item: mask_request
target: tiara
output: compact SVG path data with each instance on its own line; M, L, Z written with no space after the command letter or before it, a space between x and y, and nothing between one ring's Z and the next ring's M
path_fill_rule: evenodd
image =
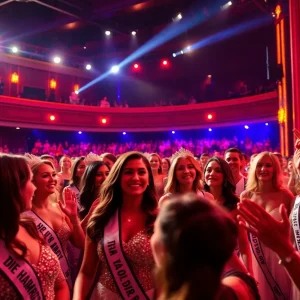
M86 157L84 160L84 162L88 165L89 165L96 161L102 161L101 156L98 155L92 152L90 152Z
M29 153L25 153L24 156L24 157L28 163L31 169L34 165L35 165L44 161L39 157Z
M150 158L151 154L147 152L143 153L143 154L149 162Z
M189 156L194 157L194 154L190 151L181 147L178 151L174 153L170 159L171 160L171 164L176 158L180 157L184 157Z

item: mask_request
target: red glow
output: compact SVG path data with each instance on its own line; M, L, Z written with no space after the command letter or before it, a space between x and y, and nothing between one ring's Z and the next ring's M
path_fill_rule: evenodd
M54 115L50 115L49 119L52 121L54 121L56 119Z
M167 66L168 65L168 61L166 60L165 60L162 62L164 66Z
M207 117L210 121L213 117L212 114L208 114Z
M139 64L135 63L137 64L134 64L134 68L137 69L139 68Z
M107 122L107 119L104 118L100 121L104 124L108 123Z

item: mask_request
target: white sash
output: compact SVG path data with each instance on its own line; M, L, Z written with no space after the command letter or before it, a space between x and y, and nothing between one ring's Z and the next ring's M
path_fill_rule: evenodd
M43 237L46 242L58 258L60 265L65 277L70 289L72 288L72 283L70 271L68 261L63 249L61 242L57 235L52 228L47 225L39 216L32 211L27 211L23 213L22 212L22 216L26 216L32 218L36 226L38 231Z
M14 253L6 248L5 242L0 238L0 269L5 275L5 276L16 289L20 294L24 300L40 300L44 299L43 290L42 292L41 284L37 275L32 267L26 260L19 257Z
M255 236L250 233L248 234L249 238L251 247L254 255L272 291L274 295L274 299L286 299L286 298L282 292L279 285L278 284L275 280L269 269L267 265L261 245L259 239Z
M293 231L295 238L295 243L298 251L300 251L300 234L299 217L300 197L299 196L297 196L294 205L292 215L292 223Z
M104 230L103 247L107 262L112 276L121 295L123 299L127 300L139 300L150 299L148 297L135 276L128 263L124 254L121 242L121 230L119 222L119 214L118 209L116 212L110 219Z

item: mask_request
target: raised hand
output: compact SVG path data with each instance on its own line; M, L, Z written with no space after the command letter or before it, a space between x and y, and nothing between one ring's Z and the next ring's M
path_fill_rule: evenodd
M60 200L59 204L61 209L70 219L77 218L77 202L75 193L71 190L67 188L65 188L63 193L64 205Z
M290 224L288 216L286 210L285 206L281 203L279 210L282 218L281 222L275 219L260 206L254 202L246 199L239 203L238 206L239 213L238 217L239 225L244 227L248 231L258 237L260 241L264 243L269 248L276 252L280 251L280 247L284 244L288 244L290 235Z

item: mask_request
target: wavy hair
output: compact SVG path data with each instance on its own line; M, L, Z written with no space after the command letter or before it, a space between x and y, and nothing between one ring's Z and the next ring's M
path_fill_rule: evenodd
M4 241L7 248L15 252L14 248L21 250L21 256L25 257L27 253L27 248L25 244L17 240L16 241L16 236L21 224L31 236L42 243L44 243L40 237L33 221L29 218L21 217L20 215L25 209L22 192L30 178L30 172L29 167L24 157L13 155L0 155L0 189L1 193L0 200L0 236Z
M225 200L224 204L222 205L225 207L230 211L234 210L237 208L237 204L239 201L239 197L235 194L236 188L233 177L231 169L228 164L224 159L214 156L208 160L204 170L204 175L210 162L214 161L218 163L221 169L223 176L222 190L222 194ZM210 188L207 184L206 181L204 185L204 190L208 192L210 192Z
M271 160L274 172L273 173L272 183L274 188L277 190L281 190L283 186L283 175L282 171L278 157L270 152L262 152L256 156L250 166L250 169L248 173L248 178L246 188L247 191L252 191L254 192L259 190L259 181L256 175L256 171L257 165L262 158L266 156L270 158Z
M200 165L195 159L193 156L187 155L182 155L184 156L179 156L174 159L171 164L168 175L168 179L164 190L166 192L164 193L169 193L174 194L179 192L179 183L176 177L176 167L178 163L178 161L182 158L188 159L193 165L196 171L196 177L193 183L193 192L197 193L196 192L203 189L201 182L202 177L202 173Z
M98 198L100 190L100 187L96 187L95 182L95 180L98 170L101 166L105 166L110 170L109 166L105 163L102 161L94 161L94 162L87 166L87 167L83 175L81 182L81 190L79 202L82 208L79 213L80 218L83 219L88 213L94 201Z
M142 153L133 151L122 154L112 168L101 188L100 195L100 201L89 221L87 228L87 233L90 238L95 241L101 236L106 225L117 209L121 208L122 202L122 197L121 178L124 167L128 161L136 159L141 159L147 168L149 179L149 184L144 192L141 207L142 211L146 214L146 225L147 231L152 232L157 213L157 202L155 193L154 182L149 161L146 158Z
M161 266L156 268L156 278L158 285L162 288L160 300L183 300L187 299L192 300L204 299L211 300L218 294L221 283L221 277L224 266L227 261L231 256L236 246L237 234L237 226L231 216L220 207L213 204L204 198L200 197L195 194L187 194L183 196L172 197L172 201L166 201L162 207L157 220L157 225L160 231L160 241L165 247L166 255Z

